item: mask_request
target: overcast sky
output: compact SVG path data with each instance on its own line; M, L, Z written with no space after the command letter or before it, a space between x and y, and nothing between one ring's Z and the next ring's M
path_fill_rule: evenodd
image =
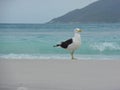
M43 23L47 22L52 19L60 16L65 14L70 11L75 9L79 9L84 7L89 4L95 2L93 1L98 1L96 0L0 0L0 23Z

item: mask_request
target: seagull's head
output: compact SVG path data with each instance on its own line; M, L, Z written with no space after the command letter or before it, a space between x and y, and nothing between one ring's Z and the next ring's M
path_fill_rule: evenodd
M76 33L82 32L82 30L78 28L77 28L73 31Z

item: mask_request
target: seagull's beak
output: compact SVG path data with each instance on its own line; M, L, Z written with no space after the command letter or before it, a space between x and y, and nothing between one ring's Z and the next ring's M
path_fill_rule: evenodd
M80 30L79 28L78 32L82 32L81 28Z

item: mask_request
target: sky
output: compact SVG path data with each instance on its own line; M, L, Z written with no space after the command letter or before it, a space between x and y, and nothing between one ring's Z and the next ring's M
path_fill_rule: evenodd
M45 23L51 20L52 19L63 15L70 11L74 10L75 9L80 9L98 0L0 0L0 23Z

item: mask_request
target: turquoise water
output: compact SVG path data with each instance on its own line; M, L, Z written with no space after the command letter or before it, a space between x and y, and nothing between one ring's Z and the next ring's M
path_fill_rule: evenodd
M54 48L53 45L70 38L73 36L73 32L74 28L80 28L84 31L81 33L82 43L80 49L76 50L75 55L77 58L82 59L97 59L95 58L104 59L120 59L120 23L115 23L117 24L0 24L0 58L15 58L20 59L24 58L31 59L58 59L62 58L65 59L69 59L70 57L69 52L63 49L59 48Z

